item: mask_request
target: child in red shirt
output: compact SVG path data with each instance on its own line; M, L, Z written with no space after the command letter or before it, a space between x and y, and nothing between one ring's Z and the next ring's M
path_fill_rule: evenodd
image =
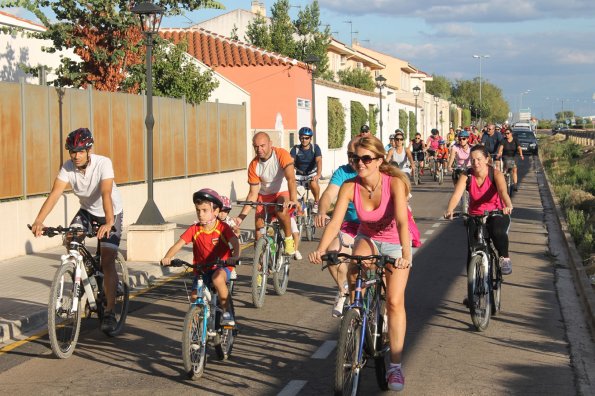
M444 140L440 140L439 143L439 147L436 152L436 158L439 164L440 162L445 172L446 173L447 173L446 166L449 154L449 152L447 148L446 147L446 143Z
M234 267L213 268L204 268L204 263L211 263L219 259L229 259L233 251L233 258L238 259L240 252L240 247L238 239L229 225L219 220L218 215L223 206L222 200L218 193L211 189L202 189L193 194L193 200L197 214L198 222L189 227L175 244L171 246L161 262L164 265L169 265L177 252L185 245L189 243L193 243L193 264L206 271L203 278L206 284L211 284L216 289L223 312L221 325L235 326L235 321L229 309L227 281ZM195 276L192 288L192 301L196 300L197 296L198 278L202 273L195 269Z

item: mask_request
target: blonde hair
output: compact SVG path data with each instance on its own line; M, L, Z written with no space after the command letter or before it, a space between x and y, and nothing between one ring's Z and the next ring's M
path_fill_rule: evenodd
M389 175L389 176L398 178L405 184L406 190L406 195L409 195L411 188L409 177L398 168L388 163L385 158L386 156L386 152L382 143L379 139L373 136L368 137L363 137L355 143L355 149L360 148L370 151L378 158L383 160L379 168L380 172Z

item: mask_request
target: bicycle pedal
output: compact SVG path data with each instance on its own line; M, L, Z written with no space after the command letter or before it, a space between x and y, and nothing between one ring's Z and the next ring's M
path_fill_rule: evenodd
M217 333L215 332L217 331L211 330L207 330L207 336L210 337L215 337Z

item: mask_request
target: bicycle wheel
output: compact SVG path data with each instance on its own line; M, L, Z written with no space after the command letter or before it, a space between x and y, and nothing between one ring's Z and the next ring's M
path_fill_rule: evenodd
M462 212L464 213L468 213L469 200L469 196L467 191L464 191L462 199ZM465 221L465 225L467 221L467 219L466 218Z
M182 353L184 369L189 379L197 379L202 377L206 363L206 335L204 323L205 321L203 306L192 305L186 314L184 321L182 336Z
M491 296L490 294L492 305L492 315L495 316L500 312L501 308L501 298L502 278L502 274L498 264L498 259L495 255L491 255L492 259L491 268L492 266L492 275L491 282L492 280Z
M313 216L310 208L309 207L308 216L305 218L306 238L308 241L312 241L314 237L315 231L316 229L314 223L314 216Z
M268 271L269 267L272 263L270 249L265 236L262 236L257 242L255 248L255 257L253 265L251 285L252 293L252 299L253 303L256 308L261 308L264 304L267 283Z
M361 347L360 342L362 327L362 323L359 311L351 309L344 314L341 324L337 351L334 390L335 395L356 395L359 387L359 378L363 363L358 361L359 351Z
M509 195L509 197L512 197L513 192L512 175L509 173L511 172L506 172L505 176L506 178L507 191Z
M63 359L70 357L74 351L80 331L82 308L81 300L79 300L76 312L72 312L73 301L75 294L80 295L84 292L80 286L80 293L75 290L75 263L68 263L60 266L57 271L51 286L48 308L48 333L52 351L56 357Z
M417 162L416 165L414 172L413 170L413 181L415 185L419 185L420 180L419 177L420 177L419 172L419 165Z
M234 337L234 330L233 326L221 327L218 323L217 326L219 328L215 337L215 349L218 359L222 360L226 360L230 358L233 347ZM230 310L235 319L235 311L233 305L233 301L230 296ZM221 315L217 315L220 321Z
M438 181L439 185L442 185L443 183L444 175L444 171L443 166L440 166L438 172Z
M127 266L122 254L119 251L115 263L118 279L116 295L116 301L113 312L115 312L117 324L114 331L110 332L106 332L106 334L113 337L119 334L124 327L128 311L130 286Z
M278 264L273 274L273 283L274 289L277 295L284 295L287 291L289 276L289 257L284 254L284 249L280 246L280 250L277 254L276 260L279 260Z
M489 275L489 270L483 263L482 255L476 255L472 257L468 266L468 302L472 321L475 327L479 331L484 331L488 327L491 311Z
M388 323L385 323L385 301L381 299L378 311L379 315L378 323L379 337L376 338L376 346L375 348L376 352L374 359L375 370L377 383L380 389L385 391L388 390L388 382L386 377L387 359L389 349L388 334Z

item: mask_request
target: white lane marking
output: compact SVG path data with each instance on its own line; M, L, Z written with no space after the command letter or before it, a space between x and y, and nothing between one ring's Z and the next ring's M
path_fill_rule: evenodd
M422 238L420 239L422 243L422 244L426 242L427 240L427 238Z
M429 235L433 234L435 230L434 230L430 229L432 230L428 230L423 234L425 235Z
M291 380L278 394L277 396L293 396L297 395L307 382L308 381L302 380Z
M332 352L336 347L337 343L337 341L333 340L326 340L311 357L313 359L326 359Z
M432 228L436 228L440 226L442 224L438 223L436 223L432 225Z

